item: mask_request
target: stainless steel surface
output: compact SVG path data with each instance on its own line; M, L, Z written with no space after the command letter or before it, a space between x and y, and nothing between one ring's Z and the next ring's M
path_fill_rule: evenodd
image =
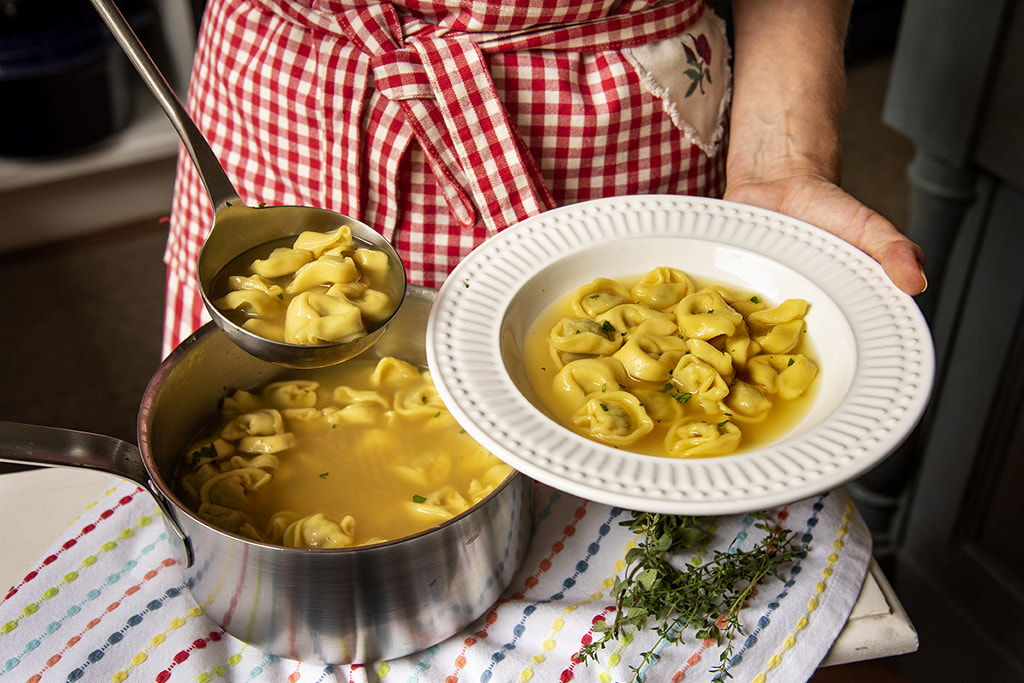
M194 558L186 536L171 514L170 505L154 486L140 452L136 446L112 437L73 430L0 421L0 461L34 465L76 467L106 472L134 482L150 491L164 512L168 527L186 565L191 566Z
M354 341L319 345L301 345L275 341L250 333L234 323L213 305L214 294L212 288L217 275L235 258L251 249L282 238L293 237L305 231L326 232L348 224L355 238L370 247L386 254L395 277L396 295L400 303L405 293L406 277L404 266L393 246L377 232L363 223L337 213L312 207L276 206L249 207L242 201L209 144L112 0L92 0L93 5L160 104L185 146L203 182L214 208L213 227L199 254L198 277L204 303L214 322L236 344L258 358L287 367L308 368L329 366L354 357L373 344L390 322L386 321L374 332Z
M185 543L174 550L192 595L210 618L232 635L274 655L324 663L359 663L402 656L426 648L456 633L490 608L511 580L528 548L530 527L530 483L515 472L495 492L467 513L418 535L380 545L333 550L290 549L258 543L216 529L186 509L170 487L182 454L217 410L222 398L235 389L253 387L279 376L301 377L310 371L286 369L257 359L241 350L210 323L182 343L159 367L148 387L139 413L139 445L143 470L126 476L113 461L131 454L131 447L109 438L86 435L82 438L46 428L8 429L10 423L0 423L0 458L37 464L89 466L129 477L147 487L162 504L169 527L181 527ZM425 363L425 326L434 291L412 286L395 321L370 352L375 356L396 355L413 362ZM58 455L69 444L74 455ZM40 443L42 458L33 458Z

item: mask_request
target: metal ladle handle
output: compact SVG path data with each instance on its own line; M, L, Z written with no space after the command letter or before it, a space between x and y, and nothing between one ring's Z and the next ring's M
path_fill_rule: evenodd
M228 203L240 203L238 193L206 140L175 93L117 7L111 0L91 0L92 4L146 84L157 99L179 136L191 158L203 182L215 211Z

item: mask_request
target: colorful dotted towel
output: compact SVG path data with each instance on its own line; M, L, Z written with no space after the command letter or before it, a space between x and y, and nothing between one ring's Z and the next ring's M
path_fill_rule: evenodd
M0 683L48 681L179 681L183 682L254 681L277 683L355 681L510 683L514 681L711 681L722 651L715 644L684 633L682 644L665 646L651 630L606 646L597 662L581 663L576 655L593 637L593 621L609 616L613 602L608 595L616 574L623 570L625 553L636 542L633 533L619 524L629 513L539 486L534 497L532 545L519 572L500 601L475 623L441 644L401 659L360 666L313 665L268 655L232 637L207 618L184 585L154 499L132 483L117 484L80 515L29 574L10 590L0 606ZM870 537L847 492L840 490L768 512L811 544L807 552L784 568L782 578L765 581L741 612L744 634L726 665L732 681L777 681L791 683L809 678L842 628L857 597L870 557ZM748 515L719 518L714 547L749 547L759 534Z

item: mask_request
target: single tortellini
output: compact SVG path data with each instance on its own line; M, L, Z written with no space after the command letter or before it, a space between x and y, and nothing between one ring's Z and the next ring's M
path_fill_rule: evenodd
M642 381L661 382L668 380L673 369L681 357L687 353L686 341L676 336L668 336L636 333L617 351L611 357L618 360L629 375Z
M310 408L317 405L319 382L309 380L287 380L268 384L261 392L261 397L265 404L269 407L281 410L291 408Z
M336 342L349 342L364 337L367 333L360 310L356 306L345 300L330 296L324 293L307 291L299 294L289 303L286 314L284 332L284 340L290 343L311 345Z
M811 384L817 373L817 365L802 354L789 355L783 354L764 354L752 358L747 365L752 381L759 385L769 394L777 394L781 398L789 400L799 397Z
M806 323L804 319L809 304L803 299L789 299L775 307L755 312L748 316L747 321L752 336L759 344L763 352L771 354L789 353L800 344L806 331Z
M581 432L608 444L622 446L634 443L653 430L654 424L638 398L631 393L624 391L613 391L604 393L595 393L588 396L584 404L572 417L572 425Z
M760 325L769 326L804 318L809 307L808 301L801 299L788 299L773 308L763 308L747 315L748 322Z
M204 464L213 463L224 459L232 455L236 452L235 444L222 438L214 438L195 444L189 451L189 468L195 470Z
M274 279L279 278L293 274L301 267L314 259L313 253L308 250L284 247L280 247L273 250L266 259L257 259L252 262L251 267L252 272L265 278Z
M412 516L426 520L428 524L435 525L452 518L455 515L443 504L439 493L434 492L429 495L421 497L422 499L411 500L404 503L408 513Z
M420 378L420 370L410 363L393 357L388 356L381 359L376 365L370 377L370 384L375 387L402 385Z
M628 289L620 283L610 278L598 278L590 283L576 289L573 293L571 299L572 307L576 316L594 318L598 315L618 305L630 302L630 295Z
M370 281L379 285L386 281L390 267L389 261L387 255L381 251L370 249L357 249L354 254L354 259L359 266L362 273L370 279Z
M276 409L266 408L242 414L235 417L227 423L221 431L221 437L229 441L237 441L246 436L267 436L282 433L284 429L284 421L280 412Z
M298 269L293 278L285 289L287 293L294 294L311 290L321 285L331 285L339 283L349 283L359 279L360 273L355 263L351 258L332 255L324 255L311 262L305 264Z
M622 338L610 323L602 323L586 318L562 318L553 328L550 335L551 345L560 352L583 355L609 355L617 350L622 344Z
M766 417L775 403L757 387L744 381L736 381L731 385L729 394L724 401L725 406L735 418L745 422L760 422Z
M293 248L310 252L313 256L319 258L327 252L332 251L336 254L346 254L354 250L355 243L349 226L344 225L330 232L304 231L294 241Z
M485 497L512 474L513 470L511 466L499 461L495 461L480 477L472 480L469 486L469 493L473 504L477 503ZM479 449L484 453L483 448Z
M223 400L221 410L223 414L229 416L254 411L262 407L259 396L251 392L243 390L238 390Z
M408 510L414 515L431 519L436 523L446 520L467 510L472 505L463 495L450 486L446 486L425 496L420 500L409 501L405 504Z
M596 316L595 320L605 326L610 326L619 336L629 337L642 326L646 326L651 333L674 334L678 331L671 314L637 303L624 303L616 306ZM652 325L651 321L660 321Z
M788 353L794 350L800 343L806 330L806 324L804 320L800 319L774 325L762 332L755 334L754 338L762 352L771 354L780 353Z
M732 356L729 352L720 350L705 340L699 339L690 339L685 342L686 349L695 357L711 366L717 372L728 380L733 376L734 372L733 360Z
M696 405L700 406L704 412L714 412L718 410L718 405L728 394L730 390L728 384L721 374L710 365L691 354L687 354L680 359L672 373L672 383Z
M284 290L279 286L258 275L254 275L250 277L238 276L232 276L228 278L229 291L223 296L214 301L215 306L224 310L238 310L250 316L267 317L277 316L284 305L283 298Z
M284 546L299 548L342 548L349 547L355 544L356 520L352 515L345 515L340 522L334 520L321 513L315 513L290 523L282 534L281 542Z
M210 503L227 508L240 509L244 507L247 501L249 493L263 487L272 480L273 475L265 469L250 467L231 470L217 474L204 482L199 492L199 496L203 503Z
M742 315L728 304L717 290L705 289L688 296L681 300L675 309L676 321L684 337L708 340L721 335L727 337L732 335L737 327L743 320Z
M667 310L672 308L681 300L694 291L694 285L688 276L680 270L662 266L653 269L644 275L640 280L630 291L633 301L660 310Z
M562 368L553 380L553 391L558 401L574 410L584 402L589 394L619 390L625 379L625 372L620 362L613 358L576 359Z
M357 307L360 311L365 321L374 324L380 323L386 320L394 313L395 307L390 296L384 291L372 288L363 282L334 283L327 291L327 295L345 299Z
M724 415L713 416L697 416L685 417L672 424L666 433L664 446L669 456L678 458L693 457L715 457L731 454L737 450L741 442L741 431Z
M440 397L434 385L425 383L396 391L393 403L393 409L398 413L407 417L451 418L450 414Z

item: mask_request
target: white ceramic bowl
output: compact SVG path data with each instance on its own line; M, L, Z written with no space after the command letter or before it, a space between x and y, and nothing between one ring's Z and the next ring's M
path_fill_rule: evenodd
M702 198L657 195L605 199L563 207L523 221L486 242L461 263L438 293L428 324L426 353L438 390L464 429L498 456L527 475L564 491L611 505L672 514L732 514L790 502L834 488L864 473L892 453L917 424L929 397L934 373L933 347L927 325L912 299L898 290L872 258L820 229L781 215L740 204ZM558 425L547 416L525 377L522 342L535 321L551 305L594 278L638 276L659 265L677 268L697 279L751 291L777 302L791 297L808 300L807 333L816 350L820 368L815 402L795 428L764 448L721 458L677 459L641 455L597 443Z

